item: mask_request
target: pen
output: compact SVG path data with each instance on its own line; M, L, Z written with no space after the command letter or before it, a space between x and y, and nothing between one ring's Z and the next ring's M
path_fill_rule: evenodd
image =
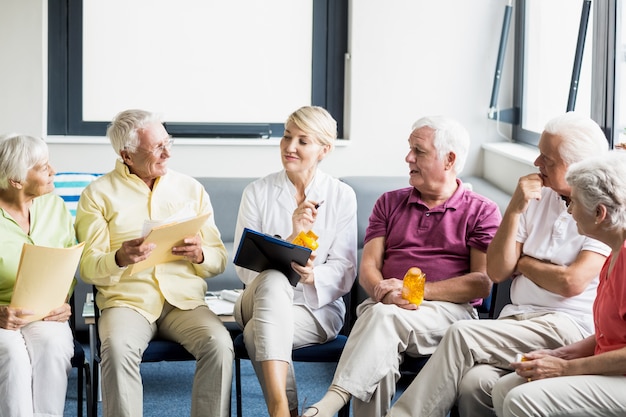
M322 201L318 203L314 206L316 210L317 209L325 202L325 201L326 200L322 200Z

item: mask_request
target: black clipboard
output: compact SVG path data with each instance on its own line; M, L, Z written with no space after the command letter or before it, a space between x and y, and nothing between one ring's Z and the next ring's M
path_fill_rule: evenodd
M312 251L305 247L294 244L273 236L255 231L244 227L243 233L234 260L235 265L258 272L261 272L268 269L274 269L283 273L288 279L291 285L295 287L301 278L291 267L291 261L295 262L302 266L306 265Z

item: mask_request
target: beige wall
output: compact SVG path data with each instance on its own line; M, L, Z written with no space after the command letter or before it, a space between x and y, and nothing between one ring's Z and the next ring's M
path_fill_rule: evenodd
M357 0L350 3L350 59L347 71L347 120L348 144L337 148L323 164L324 169L334 175L406 175L407 171L404 160L411 123L418 117L429 114L445 114L455 117L469 129L473 142L465 174L482 175L482 143L507 140L499 135L495 122L488 120L487 113L505 3L498 0ZM17 131L46 137L46 108L47 0L1 0L0 5L0 93L0 132ZM170 167L197 176L260 176L281 168L276 144L252 145L248 144L190 145L177 141ZM115 157L104 139L95 140L101 144L68 143L65 138L50 138L51 159L58 171L106 172L112 168ZM504 108L511 105L513 48L510 44L499 102ZM501 125L499 129L509 136L509 126Z

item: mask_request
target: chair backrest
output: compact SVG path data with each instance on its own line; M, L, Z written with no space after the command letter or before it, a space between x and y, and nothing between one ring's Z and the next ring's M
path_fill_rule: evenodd
M87 185L102 174L70 172L66 172L62 173L57 173L54 178L55 192L58 195L63 199L74 219L76 215L76 209L78 201L82 192Z

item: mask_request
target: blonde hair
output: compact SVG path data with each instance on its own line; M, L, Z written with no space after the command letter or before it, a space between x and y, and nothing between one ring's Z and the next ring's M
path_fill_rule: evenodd
M285 122L285 129L289 123L293 123L300 129L315 139L320 145L330 146L331 151L334 146L334 142L337 137L337 123L327 110L318 106L303 106L290 115Z

